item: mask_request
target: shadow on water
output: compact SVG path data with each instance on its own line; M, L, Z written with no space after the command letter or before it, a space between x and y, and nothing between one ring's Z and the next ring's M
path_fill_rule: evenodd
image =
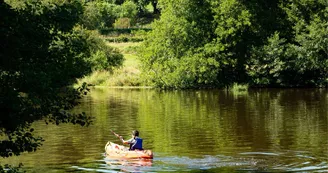
M176 156L165 156L165 154L156 153L156 157L152 160L141 160L135 159L127 160L111 159L104 157L104 159L96 161L96 163L93 168L88 168L85 166L72 166L73 170L80 172L147 172L212 172L328 172L328 164L326 158L317 158L313 157L306 152L298 151L285 151L280 153L272 152L244 152L234 156L217 155L213 156L207 155L198 157Z

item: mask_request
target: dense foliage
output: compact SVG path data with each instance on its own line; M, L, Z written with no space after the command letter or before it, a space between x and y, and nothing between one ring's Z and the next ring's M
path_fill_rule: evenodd
M100 29L108 27L112 27L114 22L117 17L115 15L115 9L116 5L114 4L109 3L105 2L101 2L93 1L94 2L90 2L86 3L85 9L81 18L81 21L82 25L89 29Z
M93 68L109 68L123 64L123 56L113 49L106 46L104 42L95 33L76 26L83 12L83 4L78 1L74 1L59 3L55 3L48 1L27 1L14 8L2 0L0 0L0 110L1 114L0 119L0 157L8 157L25 152L35 151L40 146L43 139L34 135L31 125L34 121L43 120L47 123L68 123L79 124L83 126L91 124L92 118L83 113L79 114L72 114L67 111L78 104L77 99L87 92L86 84L76 89L70 87L78 78L90 73ZM94 56L100 54L102 56Z
M268 1L264 0L253 1L235 0L163 0L159 2L162 9L161 19L153 23L153 30L148 36L140 53L145 77L158 87L171 88L218 87L229 86L234 83L247 83L251 86L264 86L287 87L316 86L320 87L328 85L328 4L323 0L314 1L310 0L289 0L285 1L279 0Z
M153 18L152 14L148 10L146 7L151 3L153 6L153 12L155 16L159 13L159 9L157 7L157 1L151 0L125 0L121 1L109 0L97 0L95 1L87 1L85 4L85 9L81 18L81 24L89 29L96 30L94 29L101 30L111 28L113 27L118 28L129 28L135 26L139 23L142 23L143 18ZM143 19L147 21L152 19Z

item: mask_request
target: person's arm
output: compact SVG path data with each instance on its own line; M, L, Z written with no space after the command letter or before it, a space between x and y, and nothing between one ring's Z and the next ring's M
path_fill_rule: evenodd
M121 140L123 144L130 144L130 140L125 141L122 136L120 136L120 140Z

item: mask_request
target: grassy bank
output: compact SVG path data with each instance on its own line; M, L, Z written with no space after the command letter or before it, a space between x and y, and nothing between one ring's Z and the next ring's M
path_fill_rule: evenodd
M114 47L120 50L120 51L124 56L124 62L122 67L113 70L112 72L108 71L95 71L90 75L78 80L78 84L85 82L91 85L97 86L112 87L124 87L139 86L143 86L143 82L140 78L140 74L139 65L140 63L136 54L137 49L141 42L126 42L124 43L108 43L107 42L108 46Z

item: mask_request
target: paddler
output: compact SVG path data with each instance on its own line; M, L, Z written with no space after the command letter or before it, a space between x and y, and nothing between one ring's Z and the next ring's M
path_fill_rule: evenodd
M143 150L142 144L143 140L143 139L139 137L139 131L137 130L133 130L131 134L132 138L126 141L124 140L122 136L120 136L120 140L121 140L123 144L129 144L130 146L129 150Z

